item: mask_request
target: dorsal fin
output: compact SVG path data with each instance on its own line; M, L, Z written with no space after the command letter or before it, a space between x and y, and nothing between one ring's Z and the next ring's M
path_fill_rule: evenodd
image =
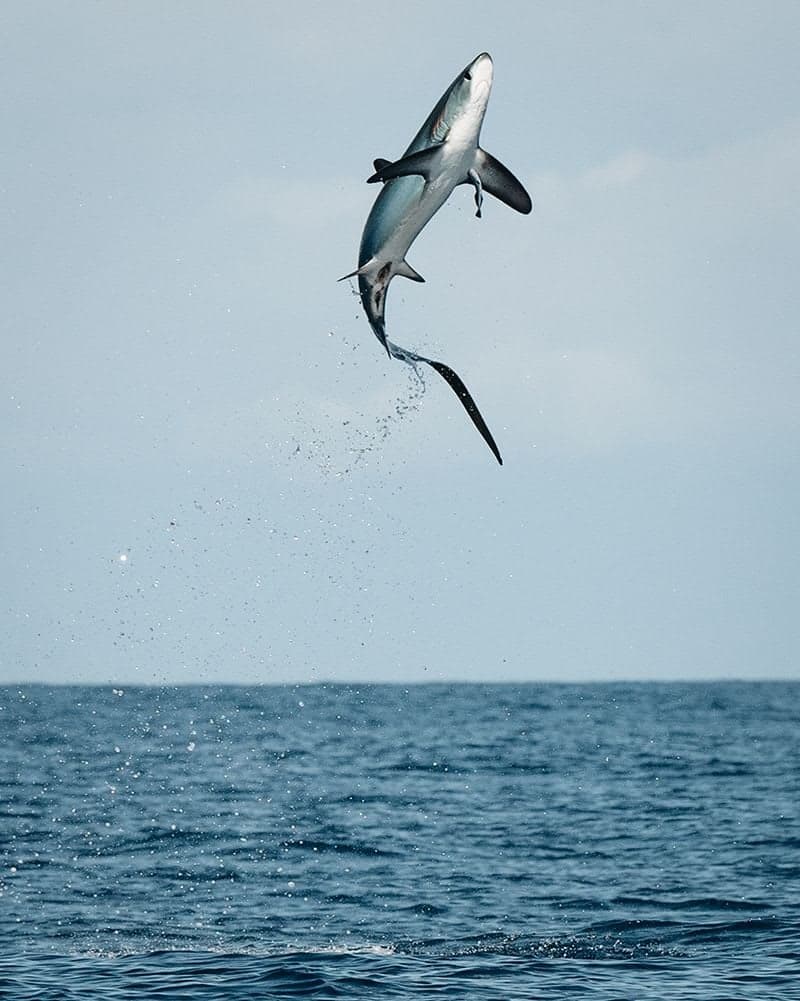
M380 168L368 179L368 183L375 183L381 181L386 181L398 177L420 175L427 179L434 168L441 155L441 147L437 145L420 150L407 155L396 161L387 163Z

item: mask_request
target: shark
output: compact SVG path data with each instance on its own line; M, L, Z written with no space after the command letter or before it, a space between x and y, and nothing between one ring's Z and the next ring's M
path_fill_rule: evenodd
M385 309L388 286L396 275L421 283L425 280L405 259L410 246L457 186L467 183L473 187L477 218L481 218L484 191L520 213L529 214L533 206L530 197L520 181L498 160L478 144L493 80L493 61L485 51L470 62L447 88L402 156L398 160L376 159L368 183L383 183L366 221L360 244L357 269L339 280L357 277L361 301L372 330L390 357L412 364L423 363L437 371L452 388L499 463L503 463L499 449L469 390L454 370L442 362L428 358L392 342L386 334Z

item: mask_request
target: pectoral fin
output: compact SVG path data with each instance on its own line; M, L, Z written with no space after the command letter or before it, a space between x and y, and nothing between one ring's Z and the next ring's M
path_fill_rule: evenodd
M479 148L476 155L475 168L480 177L484 189L510 207L521 213L526 214L531 213L532 203L529 195L518 179L499 161L484 150Z
M375 161L376 172L368 179L368 183L376 183L404 176L420 175L428 179L439 157L439 147L428 147L393 162ZM385 164L378 169L378 162Z

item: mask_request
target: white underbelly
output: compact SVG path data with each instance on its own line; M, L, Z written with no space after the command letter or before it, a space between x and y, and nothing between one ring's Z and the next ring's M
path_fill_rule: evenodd
M403 260L409 248L422 230L445 202L453 190L454 184L444 177L438 177L432 181L426 183L418 198L411 202L398 223L392 235L383 248L386 260Z

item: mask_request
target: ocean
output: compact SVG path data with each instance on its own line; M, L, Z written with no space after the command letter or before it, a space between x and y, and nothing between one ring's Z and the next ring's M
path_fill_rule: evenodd
M355 686L122 688L26 686L0 689L0 998L36 1001L99 998L259 999L308 998L603 999L800 999L800 683Z

